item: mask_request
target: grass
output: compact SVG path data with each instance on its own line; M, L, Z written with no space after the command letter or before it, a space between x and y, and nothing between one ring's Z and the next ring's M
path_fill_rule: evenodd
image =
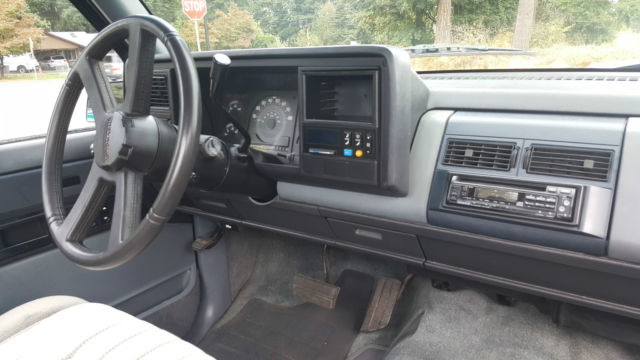
M548 48L536 48L532 49L536 54L532 56L525 55L497 56L457 56L431 57L411 58L413 70L419 71L490 69L518 69L541 68L608 68L636 63L640 63L640 34L627 31L619 33L615 41L607 44L582 46L559 45Z
M29 73L22 74L10 73L5 73L4 78L0 79L0 82L19 81L35 81L35 78L33 72ZM37 75L39 80L47 80L64 79L68 76L66 73L48 72L40 73L40 71Z

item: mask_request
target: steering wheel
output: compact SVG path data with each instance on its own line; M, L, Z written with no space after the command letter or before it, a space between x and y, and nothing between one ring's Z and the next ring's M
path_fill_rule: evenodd
M103 29L88 46L70 72L58 97L46 137L43 167L42 186L44 210L52 238L63 254L78 265L91 269L108 269L126 262L146 247L167 223L178 204L188 184L196 157L200 131L201 96L196 67L186 44L173 27L162 19L152 16L133 16L118 21ZM76 202L67 215L64 207L61 175L65 141L72 113L84 86L94 113L96 132L94 143L94 156L89 174ZM177 129L166 122L150 115L150 106L156 39L162 42L168 51L175 70L176 88L179 101ZM124 43L128 39L128 56L124 72L124 98L121 104L117 103L100 61L113 48ZM107 197L112 193L115 186L115 197L111 227L106 249L96 251L88 249L83 243L87 233ZM142 188L144 175L161 172L166 178L152 206L142 219Z

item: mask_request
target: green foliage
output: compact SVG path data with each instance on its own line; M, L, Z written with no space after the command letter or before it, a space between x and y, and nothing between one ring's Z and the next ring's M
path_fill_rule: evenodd
M0 0L0 57L12 54L17 54L25 52L29 50L29 36L35 42L39 41L42 35L42 30L36 27L39 19L28 11L24 0Z
M316 0L238 0L239 7L248 11L252 14L264 32L272 34L286 42L296 37L300 30L310 27L316 14L323 3Z
M355 22L356 21L353 10L348 2L336 2L328 1L319 10L310 27L300 30L296 37L289 42L296 46L314 46L331 44L332 45L341 45L348 44L352 41L356 41L359 29Z
M515 24L518 4L518 0L452 0L452 6L453 10L452 23L455 26L467 26L486 29L491 33L496 33L505 28L512 28Z
M212 48L230 48L297 46L348 44L353 41L360 43L380 43L399 46L433 43L438 0L233 0L207 0L208 13L205 19L209 26ZM539 0L531 44L536 47L549 47L559 44L598 44L612 40L619 29L640 30L640 0ZM452 0L452 38L454 43L499 46L510 46L510 35L514 30L519 0ZM94 31L68 0L26 0L28 11L36 15L36 26L46 31ZM143 0L153 13L172 23L195 50L194 24L182 13L181 0ZM200 38L204 46L204 27L200 21Z
M391 0L370 0L370 3L361 15L362 19L362 26L373 35L373 42L403 46L432 43L434 39L433 27L435 23L436 9L436 0L405 0L401 1Z
M636 31L640 31L640 0L619 0L616 6L616 16L619 23L629 29Z
M144 2L151 11L153 15L160 17L165 20L174 25L181 23L183 16L186 20L186 17L182 11L181 0L145 0Z
M551 18L557 21L570 43L578 45L585 44L599 44L613 40L620 24L616 21L615 8L615 3L608 0L541 0L539 6L541 13L540 17L546 18L548 21L537 26L546 26Z
M285 46L279 38L275 35L266 33L258 26L256 31L255 38L252 42L251 45L252 48L276 48Z
M29 11L45 21L38 24L45 31L81 31L94 32L95 30L71 3L67 0L27 0L26 3Z
M541 23L540 22L534 27L532 35L531 44L531 48L547 48L560 45L565 45L569 43L567 36L568 27L566 28L562 19L552 19L547 22Z

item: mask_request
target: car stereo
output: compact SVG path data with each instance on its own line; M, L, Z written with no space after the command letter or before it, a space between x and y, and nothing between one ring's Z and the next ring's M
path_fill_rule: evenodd
M536 220L558 221L564 223L574 223L580 204L580 186L574 186L539 184L532 185L524 184L505 185L464 180L458 176L452 176L446 198L446 205L470 208L472 210L493 212L505 215L524 217Z

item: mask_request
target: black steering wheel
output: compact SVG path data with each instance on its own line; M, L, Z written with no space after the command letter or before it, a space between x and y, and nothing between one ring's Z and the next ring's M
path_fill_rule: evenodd
M152 16L133 16L118 21L103 29L88 46L69 74L57 100L46 137L43 167L43 205L51 235L62 253L75 263L90 269L107 269L126 262L147 246L161 230L176 208L188 184L196 157L199 142L201 102L199 82L195 65L187 46L172 26L162 19ZM86 89L94 114L96 129L94 144L94 157L89 174L77 200L67 215L63 200L61 173L65 141L71 116L83 87ZM166 122L150 115L150 106L156 39L162 42L168 51L175 70L176 87L179 101L177 129ZM128 39L128 54L124 74L124 98L121 104L116 103L111 87L100 62L111 49L124 43ZM105 250L95 251L88 249L83 243L87 233L107 197L112 193L115 186L115 199L110 234ZM167 175L153 205L141 220L143 176L159 172Z

